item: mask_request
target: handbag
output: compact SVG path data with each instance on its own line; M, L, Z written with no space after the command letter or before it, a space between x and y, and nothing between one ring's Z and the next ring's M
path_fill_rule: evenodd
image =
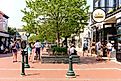
M37 56L34 56L34 60L37 60Z
M74 48L74 55L77 55L77 52Z

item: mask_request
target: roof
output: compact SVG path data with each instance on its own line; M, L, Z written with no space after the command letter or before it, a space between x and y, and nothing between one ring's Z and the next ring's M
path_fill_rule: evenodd
M1 11L0 10L0 14L4 15L2 16L8 19L9 17L6 15Z

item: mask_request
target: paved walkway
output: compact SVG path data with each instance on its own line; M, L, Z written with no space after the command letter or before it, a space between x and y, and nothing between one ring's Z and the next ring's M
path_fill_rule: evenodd
M96 58L91 56L87 57L80 57L81 59L81 63L79 64L75 64L73 65L74 71L76 75L76 78L68 78L67 79L66 74L68 70L68 64L42 64L39 61L34 63L29 62L29 65L32 67L25 70L25 76L21 76L21 56L22 55L18 54L18 62L14 63L12 62L12 58L11 54L1 54L0 57L0 81L121 81L121 65L120 63L116 63L112 61L109 62L105 61L99 62L94 59Z

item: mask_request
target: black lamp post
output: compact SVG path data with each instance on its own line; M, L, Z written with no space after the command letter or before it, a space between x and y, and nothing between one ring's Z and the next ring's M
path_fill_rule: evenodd
M69 68L66 74L66 77L75 78L76 77L74 72L73 69L73 64L72 59L74 56L75 55L71 55L70 57L69 55Z
M25 55L26 61L25 62L25 66L23 67L27 68L30 68L30 65L28 63L28 46L27 48L27 53ZM30 33L26 33L25 35L27 36L27 45L28 43L28 38L30 35Z
M25 53L24 49L26 48L26 41L22 41L21 43L22 53L22 70L21 75L25 75L25 70L24 67L25 69L24 62L24 57Z

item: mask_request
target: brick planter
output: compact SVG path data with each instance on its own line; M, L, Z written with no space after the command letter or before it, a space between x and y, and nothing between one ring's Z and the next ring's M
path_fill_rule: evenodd
M67 56L62 56L60 55L56 56L52 55L54 56L41 56L41 63L68 63L69 61L69 56L65 55ZM73 58L73 63L80 63L80 56L78 56L76 57Z

